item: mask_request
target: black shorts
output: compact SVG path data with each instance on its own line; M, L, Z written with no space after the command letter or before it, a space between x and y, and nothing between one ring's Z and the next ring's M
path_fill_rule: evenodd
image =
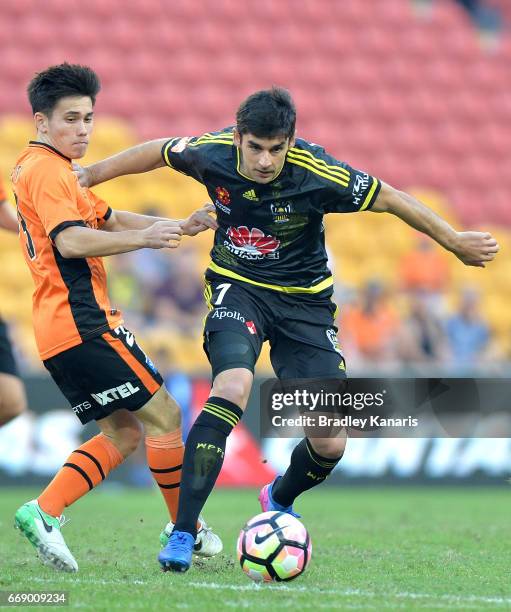
M304 294L288 294L208 273L205 292L208 305L211 309L205 321L204 348L212 366L213 376L232 367L248 367L252 372L264 341L268 340L270 344L270 359L277 377L281 379L316 378L346 378L345 363L338 342L335 322L336 306L329 297ZM251 344L254 356L251 364L237 364L222 357L216 347L213 356L208 348L213 334L220 331L235 332L244 336ZM225 346L225 354L229 353L231 347Z
M56 355L43 362L55 382L70 403L73 410L83 424L104 418L121 408L134 411L144 406L162 385L163 379L152 362L138 345L132 333L121 326Z
M0 373L8 374L19 377L19 375L11 344L9 337L6 323L0 318Z

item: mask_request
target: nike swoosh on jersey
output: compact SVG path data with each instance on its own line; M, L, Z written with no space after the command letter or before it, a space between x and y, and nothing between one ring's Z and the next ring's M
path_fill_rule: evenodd
M259 545L268 539L275 534L283 530L286 526L284 526L275 529L269 533L261 537L259 534L256 534L255 539L254 537L255 544Z

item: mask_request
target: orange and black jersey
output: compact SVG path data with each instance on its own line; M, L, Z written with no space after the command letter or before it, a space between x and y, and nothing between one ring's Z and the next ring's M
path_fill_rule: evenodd
M218 274L253 284L288 293L317 294L324 296L332 291L332 277L327 265L324 235L323 214L336 212L343 213L367 210L372 206L380 190L380 182L375 178L331 157L319 146L300 139L288 151L284 165L276 178L268 184L260 184L243 175L240 169L239 151L233 143L233 127L221 131L191 138L172 138L162 148L163 161L170 167L190 176L205 185L216 208L219 227L216 232L208 274Z
M59 232L70 226L80 226L98 229L109 217L111 210L106 203L87 189L81 187L72 171L71 160L49 145L31 141L18 159L12 174L12 180L20 226L20 240L26 261L30 269L35 285L33 296L33 318L36 341L42 360L47 359L121 324L121 313L110 306L106 284L106 274L101 258L63 258L53 242Z

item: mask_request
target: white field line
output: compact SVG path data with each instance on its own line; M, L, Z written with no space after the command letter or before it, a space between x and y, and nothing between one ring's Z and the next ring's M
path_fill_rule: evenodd
M227 585L211 582L184 582L182 586L188 588L210 590L225 590L254 593L268 591L284 591L290 594L294 592L302 592L310 594L352 597L377 598L383 596L406 600L428 600L458 604L478 604L511 605L511 597L467 595L417 593L411 592L380 593L358 589L322 589L317 587L291 586L285 584L275 585L259 585L255 583L246 585ZM60 576L54 579L35 577L30 581L45 583L87 584L114 585L124 584L145 585L150 585L155 583L142 580L113 580L74 578L70 576Z

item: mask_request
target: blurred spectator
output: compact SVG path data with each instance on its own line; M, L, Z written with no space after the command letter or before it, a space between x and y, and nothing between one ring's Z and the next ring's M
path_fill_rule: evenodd
M165 327L171 327L187 335L196 335L202 327L203 318L206 312L203 281L198 271L199 267L196 247L191 245L183 246L172 253L171 264L155 289L153 294L154 302L154 312L156 320Z
M428 296L416 291L409 297L409 313L403 322L398 337L397 354L399 359L405 364L414 363L421 363L438 364L445 359L447 350L445 338L441 322L429 306Z
M111 274L112 280L109 287L112 304L123 310L138 311L142 308L142 292L139 280L134 273L133 264L130 258L129 254L122 254L115 258L111 258L108 262L108 267Z
M418 237L415 249L405 254L400 263L400 279L402 288L413 293L421 292L423 300L438 313L442 307L443 293L448 289L450 277L449 267L445 256L436 247L434 242L428 237L422 235Z
M475 289L465 287L460 296L460 303L457 312L447 320L446 331L452 358L457 366L476 366L486 358L490 340L490 329L488 324L482 317L479 311L479 296Z
M478 30L481 37L481 43L484 48L493 49L498 43L503 23L503 17L500 9L486 0L454 0L457 4L462 6L466 11L474 24ZM415 0L414 4L418 12L427 15L439 0Z
M359 360L363 361L365 365L381 366L394 357L395 334L398 328L398 318L394 308L387 303L383 285L377 281L370 281L362 288L357 302L352 307L348 306L341 318L341 344L345 349L348 363L355 363Z
M481 30L491 32L498 32L501 26L501 17L499 9L490 5L484 0L456 0L469 14L475 23Z

